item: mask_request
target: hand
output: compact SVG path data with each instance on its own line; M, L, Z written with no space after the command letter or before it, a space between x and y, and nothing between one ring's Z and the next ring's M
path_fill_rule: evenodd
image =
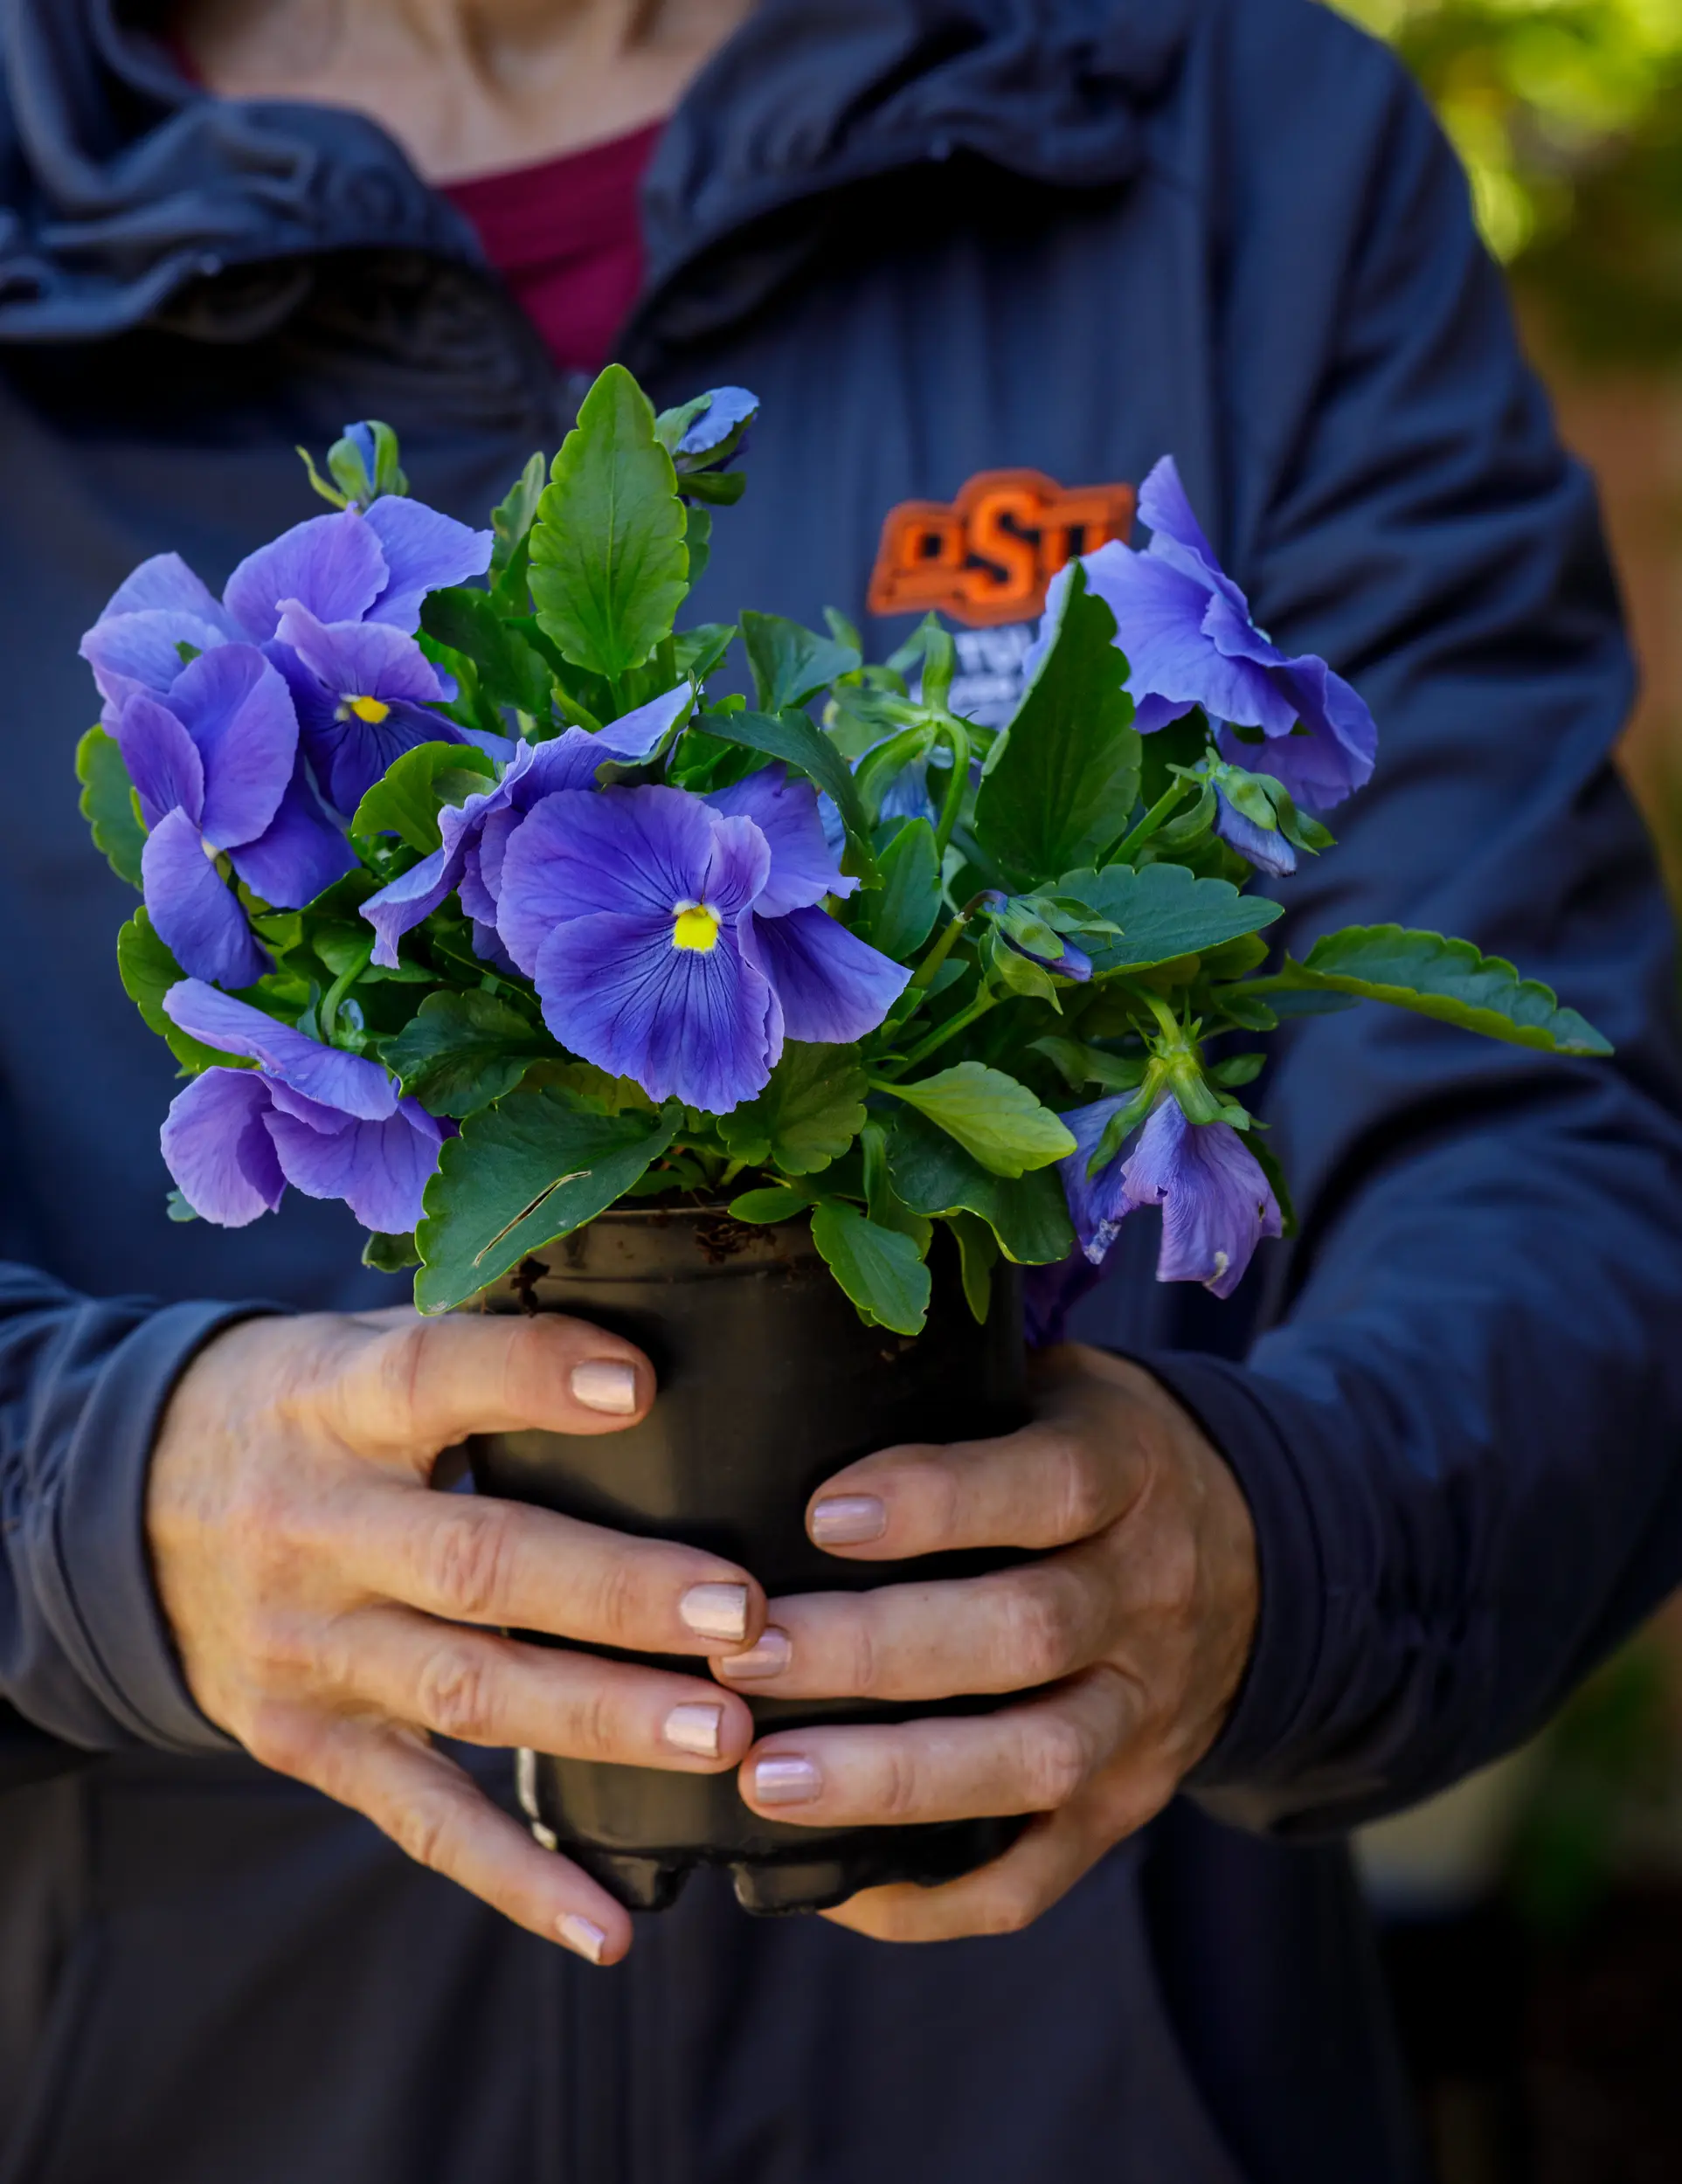
M151 1466L147 1521L159 1593L197 1704L260 1760L363 1812L406 1850L521 1924L599 1962L615 1962L630 1946L630 1919L606 1891L492 1805L429 1737L709 1773L737 1765L752 1738L744 1703L696 1678L521 1643L495 1634L503 1624L628 1649L701 1655L736 1649L763 1625L764 1595L742 1570L706 1552L623 1537L535 1508L429 1490L437 1456L472 1432L543 1427L577 1434L614 1432L643 1417L655 1393L652 1367L629 1344L564 1316L452 1316L430 1322L402 1311L252 1320L223 1333L194 1361L167 1407Z
M758 1645L712 1666L734 1688L788 1697L866 1697L896 1703L1031 1690L1035 1696L986 1715L781 1732L758 1743L740 1773L744 1800L767 1817L826 1828L1020 1814L1038 1815L1006 1856L942 1888L889 1887L863 1892L827 1915L876 1939L913 1941L1018 1930L1051 1906L1103 1853L1158 1813L1218 1734L1249 1656L1259 1591L1249 1510L1231 1473L1186 1412L1141 1368L1090 1350L1069 1346L1042 1361L1035 1423L1000 1441L884 1450L841 1472L815 1495L806 1520L813 1541L848 1560L887 1561L945 1550L1015 1547L1052 1552L988 1577L778 1600Z

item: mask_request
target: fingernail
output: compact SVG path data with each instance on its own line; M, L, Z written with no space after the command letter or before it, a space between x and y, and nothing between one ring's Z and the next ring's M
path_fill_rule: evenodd
M733 1679L766 1679L782 1674L792 1660L792 1643L786 1633L778 1627L767 1627L756 1644L746 1651L717 1658L713 1665L721 1673Z
M625 1416L633 1413L638 1406L635 1369L622 1361L594 1358L577 1365L570 1376L572 1396L583 1407L607 1414Z
M557 1930L562 1942L593 1964L600 1965L607 1945L607 1938L604 1931L589 1920L578 1915L567 1914L557 1921Z
M706 1758L717 1758L720 1747L722 1709L714 1705L682 1703L670 1710L663 1726L664 1740L676 1750Z
M841 1496L819 1503L813 1510L810 1527L812 1538L820 1545L836 1545L865 1543L881 1538L887 1529L887 1514L884 1503L874 1496Z
M725 1583L708 1583L693 1586L682 1595L679 1606L681 1618L693 1634L706 1638L741 1641L745 1638L748 1598L746 1586Z
M753 1772L754 1796L764 1804L776 1806L813 1802L820 1794L822 1781L819 1769L806 1758L772 1758L757 1761Z

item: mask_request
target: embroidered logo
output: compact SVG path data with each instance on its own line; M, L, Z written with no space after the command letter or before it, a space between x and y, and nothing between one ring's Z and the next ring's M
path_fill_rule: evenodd
M910 501L894 507L886 519L868 598L869 609L878 616L937 610L973 626L987 627L1036 618L1042 611L1049 581L1065 563L1113 539L1127 537L1136 507L1135 489L1122 484L1065 489L1040 470L1020 468L979 472L965 484L952 503Z

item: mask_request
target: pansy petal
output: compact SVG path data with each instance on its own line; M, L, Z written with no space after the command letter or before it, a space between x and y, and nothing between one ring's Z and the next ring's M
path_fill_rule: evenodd
M771 870L771 849L762 832L751 819L742 815L714 819L710 850L699 895L701 899L724 923L733 923L765 894Z
M257 1072L214 1067L200 1075L173 1100L161 1133L161 1147L166 1165L186 1201L201 1218L225 1227L240 1227L279 1206L287 1185L264 1121L270 1105L270 1088Z
M343 1200L363 1226L377 1233L399 1234L412 1231L421 1217L425 1188L437 1167L440 1139L434 1129L418 1128L409 1112L396 1112L382 1122L359 1120L335 1135L322 1134L295 1116L276 1111L269 1115L266 1124L286 1178L308 1197Z
M758 916L772 917L819 903L827 894L844 898L856 891L859 881L844 875L825 837L817 792L807 780L790 776L786 766L774 765L748 775L741 781L708 795L704 800L719 813L750 818L765 838L770 852L769 877L753 905Z
M361 1119L380 1120L396 1111L397 1092L387 1073L373 1061L323 1045L229 994L218 992L194 977L167 990L161 1006L183 1030L218 1050L250 1059L307 1096Z
M148 837L141 855L144 898L152 925L189 978L239 989L251 985L273 966L252 933L244 911L204 850L199 831L184 811L169 812Z
M1217 790L1217 812L1214 831L1259 869L1275 876L1288 876L1298 868L1295 848L1281 833L1265 829L1236 808L1223 791Z
M1349 684L1312 654L1289 661L1274 678L1301 726L1288 735L1269 743L1264 768L1282 782L1294 799L1313 811L1329 810L1370 778L1375 761L1378 731L1368 708Z
M1115 1240L1122 1220L1135 1207L1127 1196L1119 1158L1112 1160L1094 1178L1088 1175L1088 1166L1114 1116L1128 1103L1132 1095L1125 1093L1061 1114L1060 1118L1076 1139L1076 1151L1058 1163L1066 1198L1083 1255L1094 1267L1101 1264Z
M1158 1281L1197 1281L1224 1299L1237 1287L1263 1235L1278 1237L1282 1227L1279 1208L1264 1173L1236 1130L1223 1123L1192 1126L1171 1096L1152 1113L1122 1171L1132 1206L1159 1204L1163 1209L1163 1232L1158 1267Z
M437 702L443 695L438 674L413 637L383 623L327 622L298 600L285 600L277 629L279 641L291 647L311 673L342 699L357 696L391 702L404 699L419 704ZM440 722L446 740L460 740L450 723Z
M745 916L737 930L743 953L772 984L783 1011L787 1038L805 1043L842 1043L858 1040L878 1026L909 982L910 971L863 943L821 909L805 908L776 918Z
M685 681L621 716L605 723L595 735L611 755L626 763L640 762L651 757L674 726L687 716L693 704L692 687Z
M399 700L378 722L367 722L355 715L300 729L305 752L332 808L349 819L363 797L404 753L428 743L461 740L453 724L426 708Z
M294 769L298 739L297 719L286 682L255 646L241 643L223 646L190 663L171 689L169 703L197 745L204 762L204 795L200 825L206 840L219 850L257 839L273 820Z
M703 801L682 791L661 786L600 791L562 791L539 800L507 840L498 888L498 929L515 961L531 975L543 943L556 923L599 912L663 920L668 931L677 904L701 902L719 824Z
M1247 621L1249 618L1248 603L1242 591L1224 572L1190 505L1173 456L1165 456L1154 466L1140 489L1138 515L1153 533L1147 552L1153 557L1194 578L1203 587L1216 591Z
M115 734L129 777L139 798L142 818L148 827L156 827L169 812L183 811L197 829L204 801L204 766L200 753L184 725L169 707L146 692L136 692L123 703L116 717Z
M242 561L231 577L223 598L227 611L249 637L261 643L276 634L284 601L297 601L324 622L359 621L386 586L389 574L379 537L359 511L350 509L305 521Z
M376 601L366 609L367 619L412 632L418 629L422 602L429 592L484 575L489 567L495 542L492 531L475 531L412 498L385 495L370 505L363 520L378 539L387 570L386 581Z
M177 552L156 555L138 565L111 596L101 613L100 619L135 612L159 611L189 615L232 639L239 634L237 625L207 587Z
M166 694L183 671L183 646L203 653L225 642L222 631L200 617L175 609L142 610L104 618L82 637L79 651L93 672L96 685L107 702L117 703L137 688Z
M355 1126L356 1119L343 1109L308 1097L280 1079L265 1075L264 1080L270 1087L272 1109L303 1123L320 1134L332 1136Z
M744 960L726 932L707 950L675 947L669 917L596 915L574 921L550 933L539 952L536 975L548 1026L563 1045L613 1075L631 1076L654 1100L675 1098L710 1113L726 1112L763 1089L771 1072L771 994L762 976Z
M239 876L264 901L278 909L301 908L355 867L356 860L343 832L321 803L301 764L297 765L272 823L256 840L235 847L228 854Z
M709 390L709 407L692 421L678 442L678 453L689 456L703 455L721 445L740 425L755 418L760 407L758 397L744 389L732 385Z
M361 904L361 915L374 929L376 937L371 961L380 968L397 968L398 940L444 902L458 879L461 858L441 847Z

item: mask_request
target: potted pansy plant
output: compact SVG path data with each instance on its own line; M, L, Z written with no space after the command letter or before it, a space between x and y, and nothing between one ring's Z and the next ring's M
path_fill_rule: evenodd
M662 1393L645 1425L597 1440L513 1434L474 1447L481 1488L728 1552L776 1592L869 1581L817 1552L801 1524L810 1490L871 1447L1006 1431L1024 1415L1024 1311L1044 1335L1136 1212L1160 1209L1159 1275L1229 1293L1291 1217L1284 1181L1242 1096L1282 1017L1378 999L1534 1048L1599 1054L1605 1041L1546 989L1464 942L1387 925L1326 935L1299 960L1269 958L1279 903L1248 888L1331 846L1322 817L1371 775L1377 736L1366 704L1325 662L1277 647L1216 561L1167 459L1142 488L1145 550L1111 543L1056 577L1014 717L994 730L952 708L953 643L932 618L883 666L836 612L822 632L748 610L733 625L680 625L757 404L729 387L660 415L619 366L599 378L551 467L536 456L481 531L411 499L389 429L353 425L310 479L331 506L243 561L218 597L173 554L136 569L82 641L105 707L77 758L95 844L143 898L117 941L123 984L187 1079L161 1130L175 1216L240 1227L279 1208L287 1188L349 1205L377 1268L412 1271L420 1310L578 1311L631 1333L655 1360ZM1017 1821L822 1834L759 1820L722 1780L525 1755L519 1779L532 1822L635 1905L667 1902L697 1859L729 1864L750 1910L810 1908L881 1880L945 1878L997 1852ZM755 1700L767 1724L826 1711Z

